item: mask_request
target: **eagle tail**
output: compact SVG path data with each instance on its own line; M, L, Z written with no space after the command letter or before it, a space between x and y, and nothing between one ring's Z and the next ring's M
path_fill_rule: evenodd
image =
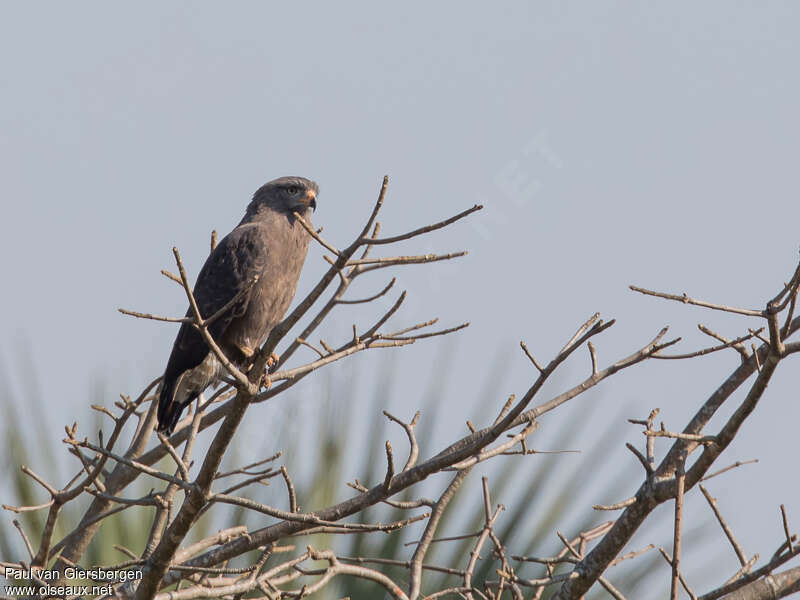
M177 377L169 377L165 376L161 389L159 397L157 431L163 432L168 436L172 434L177 423L185 407L189 405L199 394L197 393L192 394L183 402L179 401L175 398L177 385L182 376L178 375Z

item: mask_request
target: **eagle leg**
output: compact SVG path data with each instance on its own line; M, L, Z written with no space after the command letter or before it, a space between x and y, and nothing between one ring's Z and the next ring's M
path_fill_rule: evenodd
M280 357L277 353L273 352L267 360L267 368L270 369L279 363Z
M236 344L236 348L240 351L243 356L248 359L253 357L255 353L253 349L244 344Z

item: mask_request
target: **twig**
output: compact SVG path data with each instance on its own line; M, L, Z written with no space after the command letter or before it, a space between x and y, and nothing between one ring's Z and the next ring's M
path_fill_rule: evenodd
M685 590L692 600L697 600L697 597L689 586L682 574L679 574L679 580L681 584ZM659 551L663 557L672 568L673 562L671 557L663 547L659 547Z
M134 311L122 308L118 308L118 312L125 315L144 319L175 323L192 323L193 319L190 317L167 317L153 314Z
M724 343L728 343L730 340L720 335L702 324L698 324L698 328L707 335ZM740 354L743 361L749 359L750 355L746 348L745 348L744 344L735 344L731 346Z
M238 474L255 475L265 474L270 471L271 468L258 471L252 471L253 468L260 466L269 462L273 462L282 456L283 452L279 451L274 454L266 458L246 465L240 468L225 472L216 474L214 479L220 479Z
M599 312L595 313L581 325L575 333L559 352L559 354L563 353L570 349L576 341L583 336L585 332L589 330L591 326L598 321L600 314Z
M65 439L64 442L78 447L84 447L104 456L111 458L116 461L144 473L161 480L175 484L184 489L190 490L194 489L192 485L185 481L147 466L139 462L120 456L92 443L87 440Z
M354 557L338 556L339 560L348 562L352 562L360 564L378 564L410 568L412 562L400 560L375 557ZM453 575L463 576L465 571L457 569L435 565L423 564L421 569Z
M597 360L596 351L594 346L590 340L587 345L590 355L592 367L592 374L595 375L598 373ZM658 355L655 357L659 357Z
M175 282L182 285L182 282L179 276L176 275L165 269L161 269L161 274Z
M676 470L676 491L674 521L673 555L672 560L672 578L670 599L673 600L678 600L678 588L680 571L682 525L683 506L685 485L685 471L682 462Z
M34 560L34 552L30 540L24 530L21 524L17 519L13 519L13 524L20 534L22 538L24 543L30 559Z
M371 296L364 298L355 300L351 300L339 299L335 301L339 304L359 304L368 303L373 301L383 296L393 287L396 282L396 277L393 277L391 281L379 292Z
M611 511L620 510L632 505L636 503L637 500L635 496L611 505L605 505L597 504L593 505L593 510Z
M698 486L709 504L726 536L731 544L742 566L744 566L747 562L746 556L742 548L736 539L732 531L723 518L717 506L717 502L703 485Z
M414 600L418 598L421 588L422 564L443 513L452 498L471 469L464 469L455 475L434 506L421 539L416 548L411 560L410 577L408 599Z
M626 560L629 560L647 552L655 548L655 544L648 544L648 545L638 550L632 551L618 557L612 561L608 566L611 567L615 566Z
M305 346L311 349L318 354L320 358L324 358L325 354L314 346L314 345L306 341L305 339L299 337L296 338L296 342L301 345Z
M528 358L531 362L537 369L541 374L544 370L543 367L538 363L530 352L527 346L524 341L520 341L520 346Z
M790 532L786 510L784 505L781 503L780 508L783 528L786 538L787 547L791 548L793 536Z
M660 430L647 430L643 432L645 436L656 437L663 437L695 442L702 444L715 444L719 441L716 436L712 436L695 434L678 432L673 432L662 429Z
M385 410L382 412L388 419L396 423L402 427L406 433L410 446L408 458L403 468L404 471L412 467L416 464L419 454L419 448L414 431L414 429L420 417L420 411L417 411L411 421L407 424L402 421Z
M749 316L764 316L764 311L737 308L708 302L691 298L687 294L677 295L654 291L631 285L628 287L632 290L643 294L681 302L685 304L690 304L702 307Z
M707 475L700 479L701 482L706 481L712 478L722 474L728 471L738 467L759 462L757 458L744 461L738 461L724 468Z
M733 340L728 341L720 345L703 349L698 351L683 354L667 355L660 354L654 356L654 358L661 359L684 359L693 358L706 355L727 348L741 346L741 343L754 337L759 337L759 333L765 329L763 327L757 330L750 330L749 334L741 336Z
M294 513L298 512L297 502L296 497L295 489L291 479L285 466L281 466L280 470L286 484L289 501L289 508L290 512Z
M426 226L417 229L404 234L385 238L374 239L364 237L366 231L362 235L362 243L366 244L375 245L389 244L409 239L413 237L427 233L447 226L473 213L482 209L483 205L474 205L474 206L454 216L442 221Z
M734 582L738 580L745 575L750 572L753 566L760 556L756 553L751 559L741 566L739 570L722 585L727 585Z
M310 236L326 249L338 257L340 255L340 251L321 237L305 220L298 212L293 212L293 215Z
M501 421L506 415L511 408L515 399L515 394L511 394L501 409L498 415L493 423L494 426Z
M25 465L21 465L20 469L23 473L29 476L47 490L52 496L56 496L58 492L54 487L49 484L42 478Z
M626 443L626 447L633 453L642 465L646 472L648 477L652 476L654 472L653 468L647 458L637 449L630 443Z
M436 262L466 256L468 251L459 251L439 255L435 254L415 255L386 257L359 259L350 260L343 266L348 267L366 265L371 265L383 267L393 265L403 265ZM363 269L363 272L367 272L373 268Z
M258 275L253 275L246 283L228 302L210 316L202 321L204 327L208 327L225 314L236 306L242 298L248 294L261 277Z
M386 491L390 490L391 485L391 481L394 476L394 469L393 450L391 445L388 439L385 443L385 447L387 463L387 469L383 484Z
M800 545L797 545L788 552L779 556L773 557L769 562L758 569L745 574L740 577L736 580L725 584L712 591L700 596L698 600L716 600L744 587L746 585L770 574L778 567L800 554Z
M600 576L597 581L609 592L609 594L617 600L625 600L624 596L604 577ZM561 532L557 531L557 535L562 542L571 553L578 559L582 558L581 555L565 537Z
M470 553L470 558L464 573L464 587L467 589L466 596L469 600L474 600L472 592L472 579L474 570L480 555L481 549L488 537L491 530L503 507L500 504L492 513L488 485L487 477L482 477L482 483L484 506L484 517L485 521L484 526L477 539L472 551Z
M189 477L188 468L168 439L162 432L156 432L159 439L175 462L182 478L185 482L189 482Z
M174 557L175 563L181 563L188 560L213 546L226 543L247 534L247 526L240 525L222 530L178 551Z
M430 544L437 543L455 541L475 538L480 536L481 531L478 531L459 535L449 536L435 537L430 540ZM416 546L418 545L424 540L418 539L403 543L403 547Z
M51 498L51 500L45 503L37 505L27 506L14 506L2 504L2 508L16 513L32 512L35 511L50 507L54 502Z
M405 520L387 524L380 524L344 523L322 519L314 513L294 513L285 511L248 499L221 493L215 493L209 497L209 502L220 502L238 506L259 512L279 519L317 526L323 526L335 529L343 529L355 531L391 531L421 518L421 516L414 517L410 520Z

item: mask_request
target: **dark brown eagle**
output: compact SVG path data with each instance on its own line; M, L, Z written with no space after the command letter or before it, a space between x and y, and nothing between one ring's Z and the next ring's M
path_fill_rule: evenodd
M280 321L291 303L308 249L310 236L294 216L295 211L310 223L310 211L316 208L317 183L301 177L282 177L264 185L256 191L241 222L223 238L209 256L200 272L193 292L202 318L209 318L241 293L240 299L208 327L210 334L229 360L243 370L249 368L253 355ZM159 399L157 430L171 434L183 410L209 386L225 375L225 371L196 328L184 322L178 333L164 373Z

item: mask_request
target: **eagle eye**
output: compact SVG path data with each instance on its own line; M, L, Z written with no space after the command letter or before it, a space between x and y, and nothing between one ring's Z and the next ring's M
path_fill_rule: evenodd
M295 186L291 186L287 188L287 190L288 194L293 196L298 194L300 190L299 191L299 187Z

